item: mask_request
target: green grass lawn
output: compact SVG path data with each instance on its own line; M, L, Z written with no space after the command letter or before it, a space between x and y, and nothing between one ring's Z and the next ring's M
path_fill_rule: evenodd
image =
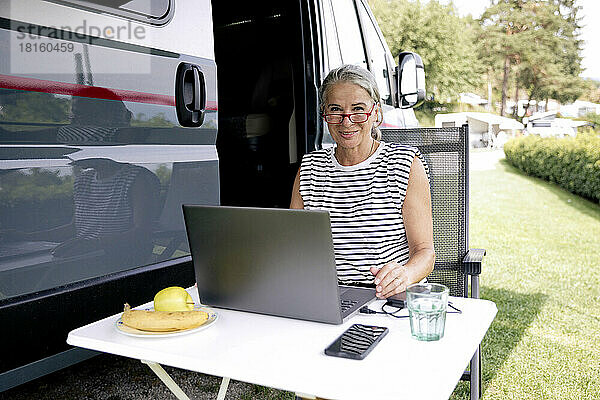
M481 297L496 302L498 313L483 342L483 399L600 399L600 206L570 193L553 184L529 177L501 160L493 170L473 171L470 176L470 247L487 249L481 280ZM468 384L460 383L454 393L452 399L467 398Z

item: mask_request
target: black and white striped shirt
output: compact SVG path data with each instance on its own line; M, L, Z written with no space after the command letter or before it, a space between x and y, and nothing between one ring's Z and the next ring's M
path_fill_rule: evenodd
M366 160L358 164L350 166L341 166L334 155L334 148L329 148L309 153L303 157L300 172L300 193L306 210L316 209L329 211L331 222L334 248L339 281L344 284L359 283L373 284L374 279L369 267L383 267L387 262L396 261L402 264L408 261L409 251L402 214L402 208L406 193L411 165L417 155L427 170L426 163L418 149L398 144L381 142L376 151Z
M113 175L104 179L97 179L97 171L90 169L83 170L74 183L74 192L76 237L81 238L99 238L127 231L133 227L133 217L134 213L131 195L131 189L138 176L143 173L152 174L143 167L128 165L124 165Z
M77 143L100 142L112 142L117 132L117 128L111 127L83 126L73 125L67 125L59 128L57 135L57 141L64 143Z

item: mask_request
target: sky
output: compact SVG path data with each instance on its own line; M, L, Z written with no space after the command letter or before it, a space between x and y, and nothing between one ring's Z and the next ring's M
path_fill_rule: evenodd
M582 51L583 60L582 64L585 69L581 76L600 80L600 23L596 20L600 14L600 0L578 0L577 4L583 8L578 13L584 19L580 22L583 26L581 33L581 39L584 40L583 53ZM454 3L460 15L466 15L470 14L476 18L480 17L486 7L490 4L489 0L453 0ZM442 0L441 3L449 3L451 0Z

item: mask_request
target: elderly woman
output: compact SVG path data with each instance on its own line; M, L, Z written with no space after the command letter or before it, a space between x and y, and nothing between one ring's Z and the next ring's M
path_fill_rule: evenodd
M368 71L353 65L345 65L330 71L320 89L321 110L336 146L312 152L304 156L294 184L290 208L327 210L330 214L338 278L341 284L364 284L376 287L377 298L386 298L404 291L408 285L421 281L432 271L435 257L434 251L430 193L425 161L419 151L414 147L382 142L377 128L383 119L379 92L373 75Z

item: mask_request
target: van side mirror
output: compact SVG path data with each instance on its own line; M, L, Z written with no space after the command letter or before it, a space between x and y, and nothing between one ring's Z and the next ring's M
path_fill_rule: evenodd
M425 99L425 71L423 62L421 58L418 54L411 52L402 52L399 56L399 60L396 73L397 79L397 103L399 108L405 109L419 106Z

